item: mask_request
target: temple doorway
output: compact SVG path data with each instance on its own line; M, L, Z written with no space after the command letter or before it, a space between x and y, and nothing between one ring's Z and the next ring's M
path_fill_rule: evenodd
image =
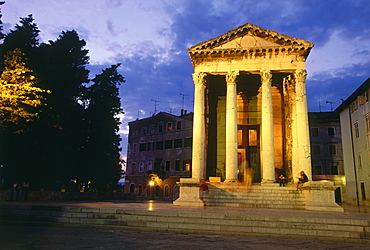
M238 128L238 177L239 181L246 181L246 169L251 167L253 176L252 181L255 182L261 182L261 177L260 154L260 144L259 125L239 125Z

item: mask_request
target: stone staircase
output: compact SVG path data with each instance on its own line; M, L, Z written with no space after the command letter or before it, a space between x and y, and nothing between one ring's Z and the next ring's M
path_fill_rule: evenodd
M209 191L203 193L202 199L206 206L216 206L239 207L248 207L271 208L296 209L305 209L305 199L301 191L296 191L296 187L291 185L285 187L281 187L277 184L255 185L248 187L243 183L208 183Z
M146 210L121 209L113 208L97 208L54 206L16 205L0 205L0 225L13 225L32 226L82 228L140 231L145 232L162 232L190 234L220 235L283 238L292 238L310 240L348 242L370 244L370 219L358 219L341 217L299 217L288 214L284 216L236 213L232 213L226 209L222 210L216 209L211 211L206 208L199 210L180 210L172 209L168 211L156 210L152 211Z

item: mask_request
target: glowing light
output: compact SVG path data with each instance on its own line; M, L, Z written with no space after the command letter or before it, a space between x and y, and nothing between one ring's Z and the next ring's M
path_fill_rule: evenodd
M152 179L150 182L149 180L149 185L152 186L156 185L155 184L155 183Z
M148 204L148 211L153 211L153 202L151 199Z

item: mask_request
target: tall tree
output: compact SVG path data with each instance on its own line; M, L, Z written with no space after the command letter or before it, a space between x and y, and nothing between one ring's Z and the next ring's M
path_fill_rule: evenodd
M11 93L13 96L9 98L3 98L2 108L4 111L3 118L10 122L6 128L2 127L0 133L0 164L4 164L4 170L10 177L5 180L16 179L30 178L31 169L31 165L37 165L36 151L34 136L31 128L36 120L35 118L41 109L40 102L43 98L39 95L47 94L39 91L38 86L37 76L33 66L33 52L38 48L38 37L39 31L36 24L33 21L32 14L27 17L20 19L20 24L17 24L15 29L5 35L3 44L0 47L0 67L2 74L2 91L9 97ZM12 109L9 108L12 102ZM29 122L32 118L33 122Z
M89 50L84 49L85 41L80 39L76 31L67 31L62 33L56 41L49 41L49 44L42 44L39 48L38 58L36 66L40 79L40 86L51 90L52 92L48 99L48 108L44 110L43 115L40 120L40 126L38 126L38 132L41 136L42 140L41 144L44 145L43 163L41 164L44 168L43 172L48 175L49 186L53 185L58 186L74 177L80 156L79 152L81 145L84 140L82 123L84 114L84 108L81 104L85 84L89 82L88 76L89 72L86 68L89 59L87 55Z
M3 30L3 25L2 25L3 23L1 19L2 18L1 9L0 7L0 39L1 41L4 37ZM0 6L4 4L5 3L4 1L0 1Z
M39 34L40 30L38 29L37 25L34 21L32 14L31 14L26 17L20 19L20 24L16 24L15 29L10 31L10 33L6 35L3 45L4 51L9 51L18 48L29 57L31 50L39 45Z
M87 139L84 149L84 163L80 165L85 167L80 170L85 180L90 180L95 187L102 189L109 185L117 183L120 176L120 165L119 144L121 139L118 134L120 122L119 116L123 113L121 107L118 86L125 81L123 76L116 71L120 64L116 64L104 70L91 81L95 82L88 88L87 95L89 102L86 119L87 121L86 129Z
M20 51L21 50L17 48L6 54L4 62L4 70L1 75L0 80L0 125L5 126L6 123L12 123L16 125L21 126L22 123L31 121L35 117L37 117L39 112L38 107L41 105L44 98L41 94L47 91L35 86L37 80L33 71L26 67L25 58L25 54ZM19 129L23 129L20 126Z

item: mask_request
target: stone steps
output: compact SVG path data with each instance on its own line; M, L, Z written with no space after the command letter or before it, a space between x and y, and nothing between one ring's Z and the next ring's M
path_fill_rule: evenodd
M52 227L71 227L100 228L118 230L127 230L151 232L164 232L194 234L230 235L262 237L275 237L347 242L370 243L370 220L320 218L285 216L287 217L243 214L235 214L224 212L214 212L190 211L159 211L137 210L87 208L75 207L3 205L0 209L0 225L22 225Z
M305 209L305 199L301 192L302 191L296 191L296 186L291 186L281 187L277 184L265 185L252 185L251 187L247 187L242 183L230 183L226 184L222 183L208 183L209 190L202 195L202 199L206 206L218 206L241 207L252 207L275 208L300 209Z

